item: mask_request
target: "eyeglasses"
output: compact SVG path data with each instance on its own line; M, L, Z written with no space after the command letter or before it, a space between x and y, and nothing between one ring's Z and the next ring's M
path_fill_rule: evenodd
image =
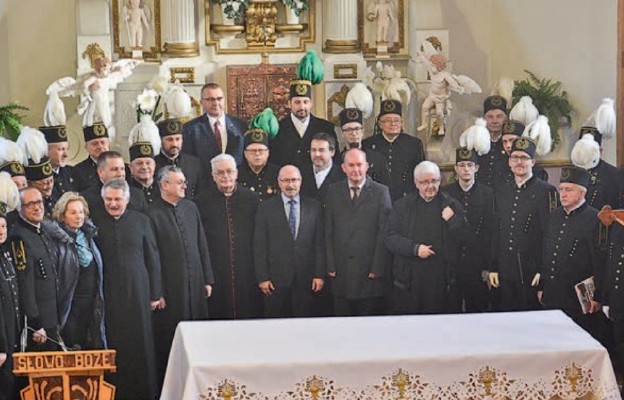
M288 184L292 183L296 183L302 180L300 179L302 178L282 178L278 180L280 181L280 182Z
M425 186L436 185L440 184L441 180L439 179L433 179L431 180L423 180L425 181L418 180L417 182L421 185Z
M527 162L532 159L531 157L527 156L511 156L509 157L512 162Z
M202 98L202 100L209 102L220 102L225 99L223 98L225 97L222 96L218 97L214 97Z
M385 124L399 124L403 121L402 120L401 118L387 118L389 119L385 119L379 120L380 123Z
M357 128L352 128L342 129L341 131L345 134L357 134L363 130L362 126Z
M42 207L44 204L43 200L35 200L37 201L33 201L21 204L26 208L31 209L37 207Z
M220 177L229 176L231 176L235 174L237 170L235 169L228 169L226 170L218 170L214 172L213 171L213 175Z
M263 154L269 151L268 149L245 149L244 151L248 153L261 154Z

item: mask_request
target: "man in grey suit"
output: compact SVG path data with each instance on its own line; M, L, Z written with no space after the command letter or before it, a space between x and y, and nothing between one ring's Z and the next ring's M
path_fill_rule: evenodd
M312 316L313 293L321 292L324 284L325 264L322 218L322 205L314 199L304 197L299 195L301 184L301 173L295 166L287 165L280 169L278 180L281 194L270 198L261 203L257 209L254 236L254 252L255 270L260 289L265 296L265 314L269 317L307 317Z
M201 92L201 103L204 114L192 120L185 124L182 131L183 139L182 151L187 154L200 157L206 177L211 173L210 160L221 153L227 153L233 156L238 166L243 161L243 139L247 124L242 120L234 116L225 113L225 100L224 93L220 86L215 83L208 83L203 86Z
M345 151L342 168L348 179L331 184L327 194L325 208L325 227L327 254L327 266L328 274L332 279L335 312L337 316L368 315L376 313L380 307L385 285L384 281L389 265L389 254L383 243L385 225L392 206L389 192L387 187L376 182L366 175L368 168L365 151L355 148Z

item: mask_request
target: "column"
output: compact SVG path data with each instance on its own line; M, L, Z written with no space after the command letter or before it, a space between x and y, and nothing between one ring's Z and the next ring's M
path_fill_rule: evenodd
M196 40L195 25L195 6L193 0L163 0L162 7L163 34L164 38L164 52L172 57L193 57L199 55L199 48Z
M358 13L357 0L324 0L323 4L324 22L324 52L331 53L354 53L360 51L360 44L358 40L358 28L357 23Z

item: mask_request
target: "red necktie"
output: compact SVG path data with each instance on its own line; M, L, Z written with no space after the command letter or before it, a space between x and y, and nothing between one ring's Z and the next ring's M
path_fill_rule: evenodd
M223 152L221 135L220 128L220 122L217 120L214 124L213 133L218 147L219 153Z

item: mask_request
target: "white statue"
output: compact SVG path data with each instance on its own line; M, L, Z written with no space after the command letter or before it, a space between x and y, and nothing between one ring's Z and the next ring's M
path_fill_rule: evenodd
M416 129L420 131L424 130L429 125L429 111L435 108L440 124L438 135L445 135L445 117L450 114L452 108L452 104L450 100L451 90L460 94L469 93L480 93L481 89L477 83L469 77L461 75L455 75L447 70L448 60L444 55L437 52L429 42L425 41L423 45L425 53L418 51L417 55L426 66L430 76L430 84L429 93L427 97L424 101L421 108L421 125Z
M145 7L144 0L129 0L124 7L125 11L125 20L130 40L133 48L143 48L143 25L148 30L150 30L149 8Z
M113 63L106 57L102 56L94 59L94 71L90 73L80 76L74 81L70 78L62 78L53 83L50 88L55 87L53 101L57 96L64 97L75 96L80 95L81 101L77 110L79 114L83 116L82 126L88 126L92 125L96 122L101 122L109 129L112 125L112 113L109 95L110 90L115 89L116 85L132 74L132 71L141 61L125 59Z
M377 34L376 38L378 43L387 43L389 36L389 31L390 21L394 22L396 18L394 14L390 0L378 0L378 2L375 6L373 11L368 14L368 20L372 22L373 20L377 19Z

